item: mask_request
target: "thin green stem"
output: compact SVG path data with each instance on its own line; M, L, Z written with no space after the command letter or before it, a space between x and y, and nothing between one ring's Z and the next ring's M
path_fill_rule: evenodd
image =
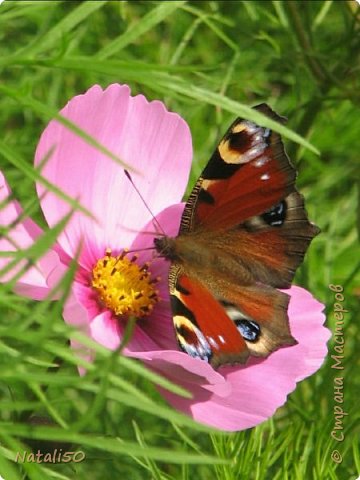
M294 32L300 47L301 47L304 58L312 74L319 85L321 85L325 82L327 78L326 71L323 65L319 62L314 53L313 47L311 44L309 36L303 26L302 20L298 10L298 3L291 0L286 0L287 9L291 23L294 28Z

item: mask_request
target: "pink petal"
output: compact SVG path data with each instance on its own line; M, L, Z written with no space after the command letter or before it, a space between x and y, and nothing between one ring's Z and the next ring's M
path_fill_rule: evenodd
M300 343L296 346L297 354L303 358L302 370L296 380L299 381L311 375L320 368L328 352L327 343L331 335L331 331L323 326L325 319L325 314L321 313L325 306L318 301L307 291L297 286L292 286L291 292L298 301L289 303L289 319L296 318L296 322L291 322L292 334ZM316 310L320 319L323 321L315 321L315 314ZM310 327L309 324L312 318L314 318Z
M103 346L112 350L118 348L124 335L127 319L125 318L116 318L110 312L106 310L97 315L90 323L90 333L92 338ZM124 353L128 354L134 351L146 352L148 350L156 349L157 345L152 340L143 330L138 328L136 326L132 337L124 349Z
M176 339L171 310L170 301L164 301L164 294L163 299L155 308L151 316L139 320L137 324L137 328L135 335L141 330L153 343L153 348L149 345L147 346L147 350L151 349L156 350L180 350ZM134 351L133 344L131 343L128 348ZM139 352L139 349L135 350Z
M37 238L41 235L42 231L29 217L18 222L19 216L23 213L19 203L11 199L11 191L2 173L0 171L0 203L2 207L0 210L0 223L1 227L10 228L6 235L0 235L0 252L25 250L31 246ZM52 271L58 267L60 263L58 255L55 251L49 251L39 260L35 266L31 267L23 273L16 282L15 291L21 295L37 300L43 299L50 293L50 289L47 280ZM26 260L19 262L9 271L1 276L0 282L9 282L20 270L26 266ZM0 269L4 268L15 258L9 255L8 257L0 256Z
M158 253L152 252L155 255L151 262L149 270L154 278L159 277L161 281L156 285L159 291L160 301L155 307L152 316L139 320L137 327L145 332L154 342L158 348L169 350L169 349L178 350L178 346L175 335L170 304L168 278L169 262L162 258L157 257ZM170 206L157 215L155 221L151 221L142 229L131 246L131 250L139 254L138 264L140 265L149 260L149 251L142 251L141 249L153 247L154 238L160 235L156 233L155 228L161 228L163 232L168 236L173 237L177 236L184 207L183 203Z
M163 390L164 395L173 406L194 417L198 421L224 430L233 431L249 428L254 426L270 417L286 400L288 394L295 389L296 382L315 372L322 364L327 352L326 343L330 336L330 331L323 326L325 317L322 311L323 305L314 299L309 292L298 287L293 287L286 292L291 294L289 314L292 333L299 343L295 346L279 349L264 360L251 359L246 366L223 367L218 370L232 387L231 394L225 398L205 391L199 382L193 384L191 390L194 396L193 400L184 399ZM179 377L176 381L182 385L188 387Z
M127 352L128 356L141 359L153 370L164 375L175 383L179 383L180 378L182 386L191 391L195 388L201 386L205 391L215 393L221 397L225 397L231 393L232 387L230 383L219 373L213 369L210 365L193 358L181 351L163 351L133 352Z
M91 321L90 326L90 333L92 338L99 343L110 350L114 350L120 346L121 340L121 333L118 324L112 315L111 312L106 310L98 315Z
M76 327L84 333L90 335L90 330L89 325L92 319L91 311L85 307L81 301L79 301L79 296L81 296L81 288L82 286L74 282L71 293L66 301L63 312L63 316L65 320L68 324Z
M141 173L131 173L133 180L150 209L156 214L168 205L181 200L187 182L192 154L191 137L187 124L177 114L168 112L160 101L149 102L141 95L131 97L128 86L113 84L103 91L100 86L94 86L84 94L73 98L60 113L75 123L125 162ZM119 165L58 122L52 120L41 137L36 153L35 162L37 166L54 149L43 170L43 175L69 195L80 200L81 204L91 211L97 219L98 224L77 211L58 242L70 256L74 255L82 238L84 251L80 263L88 269L103 255L106 247L114 249L119 248L119 238L123 247L128 246L149 218L149 213L135 190ZM69 210L69 206L50 191L41 200L42 209L50 226L56 224ZM45 188L38 183L37 188L40 199L45 194Z
M72 290L66 301L63 312L64 319L68 324L73 326L86 336L91 337L89 323L90 325L89 311L78 301L78 294L80 297L82 293L81 288L78 290L79 284L74 282ZM71 339L71 346L75 354L80 358L89 362L94 361L95 353L90 349L81 344L78 340ZM80 366L78 367L80 375L84 375L86 371L84 367Z

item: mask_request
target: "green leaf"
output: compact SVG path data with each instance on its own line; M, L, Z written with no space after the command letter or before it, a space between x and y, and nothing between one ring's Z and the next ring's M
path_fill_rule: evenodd
M113 55L118 53L128 45L134 42L145 33L153 28L160 23L170 15L173 15L177 9L186 4L186 1L168 1L166 2L162 2L156 7L148 12L148 13L131 25L128 28L124 33L114 40L106 45L103 49L99 50L95 56L98 59L105 59Z
M34 57L56 46L65 35L71 32L76 27L86 20L88 16L89 16L107 4L107 1L103 0L99 0L93 1L90 0L86 1L82 1L81 4L73 8L73 10L60 21L51 29L47 31L44 35L38 37L35 42L17 53L17 55L21 56L25 55ZM49 8L54 8L55 2L51 2L53 5Z

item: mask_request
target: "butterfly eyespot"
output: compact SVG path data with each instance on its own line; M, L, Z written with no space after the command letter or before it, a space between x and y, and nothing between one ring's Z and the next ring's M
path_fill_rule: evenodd
M268 225L278 227L282 225L285 222L287 210L287 206L285 201L283 199L283 201L269 209L268 211L261 215L262 218Z
M236 133L232 133L229 137L229 147L231 150L235 150L239 152L244 152L250 149L252 145L252 141L251 137L246 130Z
M249 320L236 320L235 323L240 333L244 339L245 340L251 342L255 342L257 341L259 337L261 332L260 327L256 322Z
M244 340L252 342L256 341L259 337L261 332L260 327L255 321L249 320L243 312L236 306L223 300L219 303L221 303L230 319L234 322L239 332L244 339Z

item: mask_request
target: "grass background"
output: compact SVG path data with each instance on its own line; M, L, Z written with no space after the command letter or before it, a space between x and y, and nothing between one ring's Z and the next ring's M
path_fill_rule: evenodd
M274 417L257 428L233 434L211 432L168 408L154 388L155 378L137 364L96 346L97 360L86 377L78 379L76 361L68 347L69 330L61 320L61 303L32 302L14 295L9 284L0 289L0 475L7 480L24 479L99 479L103 478L154 479L240 479L249 480L290 479L334 479L355 480L360 474L358 395L360 391L359 354L359 218L360 84L359 80L360 12L355 1L173 1L169 2L117 1L5 1L0 7L0 167L26 212L45 228L34 190L33 154L39 137L49 119L72 97L97 82L104 87L113 82L128 83L134 93L143 93L150 99L160 99L186 119L192 131L194 147L192 182L196 179L220 137L243 106L266 102L289 119L288 126L318 149L321 155L285 139L288 151L299 171L298 186L305 196L309 215L321 228L295 281L310 290L327 305L327 324L334 332L333 295L328 286L331 282L344 286L346 314L344 371L333 370L330 357L317 374L301 383ZM28 449L23 442L30 438L44 449L51 442L71 442L86 454L85 462L54 465L14 463L14 451ZM331 438L334 421L334 377L344 376L344 410L350 414L344 420L344 441L340 443ZM55 240L57 231L47 231L47 235L26 255L34 260ZM34 413L53 423L51 429L30 418ZM344 458L338 465L330 459L335 448ZM65 290L70 285L70 277L64 283ZM328 349L335 354L332 341Z

